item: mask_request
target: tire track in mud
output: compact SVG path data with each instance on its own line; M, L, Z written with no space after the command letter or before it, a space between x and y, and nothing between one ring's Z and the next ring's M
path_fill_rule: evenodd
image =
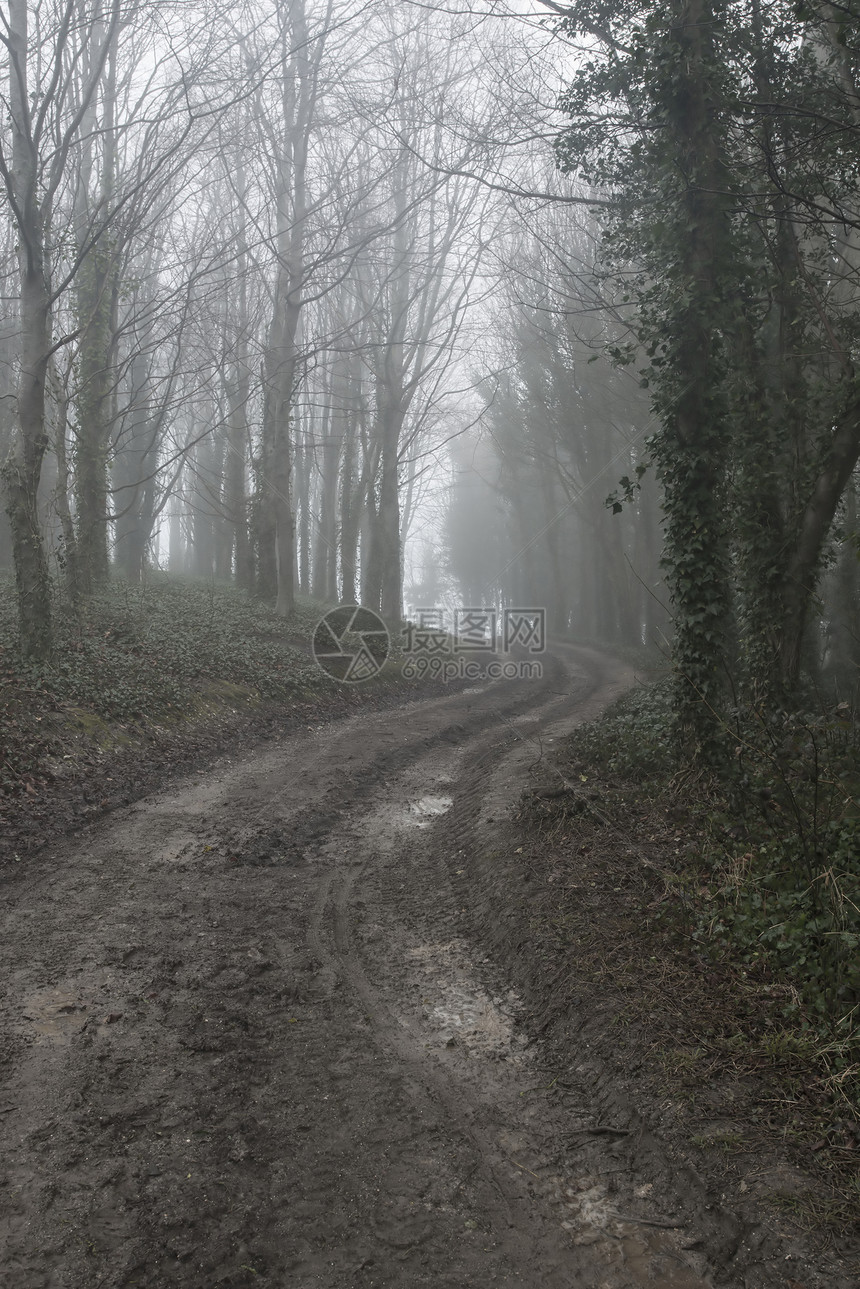
M402 1284L401 1269L387 1270L368 1248L354 1213L362 1213L363 1158L381 1155L401 1132L405 1143L433 1136L440 1204L461 1193L464 1174L442 1124L420 1123L398 1073L369 1058L364 1019L296 949L321 873L307 860L313 849L386 775L492 721L536 692L510 685L493 691L490 708L458 695L338 725L168 790L93 826L69 848L9 877L2 890L6 930L0 937L4 989L0 1049L5 1075L0 1122L0 1284L20 1289L127 1284L208 1286L290 1282L304 1286L350 1286L367 1262L366 1284ZM378 1216L370 1224L397 1263L407 1254L402 1238L413 1226L389 1187L386 1240ZM317 1074L326 1079L345 1125L328 1123L317 1144L314 1098L306 1083ZM342 1086L345 1070L391 1112L383 1126ZM426 1284L465 1283L450 1249L427 1274ZM445 1237L449 1246L463 1242L455 1224Z
M188 781L101 822L68 848L4 885L6 933L0 935L5 1088L0 1093L0 1199L0 1282L4 1289L173 1289L431 1289L476 1287L621 1289L644 1283L618 1253L624 1231L588 1245L603 1198L590 1187L565 1197L566 1178L542 1143L571 1125L539 1097L546 1077L528 1060L515 1031L516 999L503 999L492 966L476 964L462 918L457 853L486 804L488 786L527 732L596 708L607 693L599 662L578 653L591 675L549 658L543 683L494 686L339 724Z
M575 1257L535 1220L534 1206L524 1186L503 1167L492 1134L480 1124L479 1106L470 1098L464 1086L429 1049L420 1028L385 998L385 992L372 984L353 941L354 901L357 885L375 878L374 911L397 917L401 900L391 887L393 852L398 830L389 820L377 823L375 803L365 803L362 820L352 830L353 845L365 857L342 862L324 883L307 936L315 952L329 961L332 974L339 972L346 986L358 996L373 1027L375 1041L409 1071L412 1100L431 1113L442 1107L448 1131L466 1141L474 1160L459 1189L470 1189L472 1205L494 1221L493 1256L510 1265L494 1273L484 1260L481 1275L514 1274L516 1284L530 1285L534 1267L541 1267L541 1283L550 1288L569 1284L572 1271L597 1284L591 1258ZM423 750L408 776L418 787L425 773L422 763L434 756ZM433 851L411 839L411 844L426 865ZM396 786L389 783L381 798L398 797ZM496 724L501 714L496 706L488 711L489 723ZM558 700L555 694L545 702L554 707ZM511 711L520 704L506 704Z
M498 729L470 740L440 784L453 786L447 809L419 844L412 838L409 881L398 884L392 871L395 860L405 858L397 838L405 830L391 816L391 799L409 795L409 782L420 792L421 774L406 774L407 782L389 786L383 804L369 809L354 838L365 859L342 865L327 882L310 930L317 953L325 953L360 999L372 1023L378 1043L415 1075L415 1097L443 1104L450 1129L466 1139L476 1158L471 1177L479 1180L483 1213L496 1215L497 1245L522 1285L531 1285L537 1268L541 1285L641 1285L659 1283L667 1289L699 1289L709 1283L673 1238L662 1230L642 1235L643 1228L673 1226L659 1216L623 1217L615 1212L599 1179L564 1172L535 1142L515 1098L524 1096L502 1062L492 1066L452 1035L440 1050L427 1041L433 1031L403 1011L403 977L390 981L415 935L452 937L442 955L451 967L451 945L462 941L449 868L480 815L491 773L515 746L545 728L569 729L571 716L561 717L555 696L529 710L527 732L497 712L508 728L500 745ZM373 883L374 889L363 901L376 916L382 908L391 915L384 955L360 940L362 915L355 907L357 886ZM471 981L459 989L459 1002L482 988L474 964L466 963ZM600 705L607 699L599 680L603 669L592 661L598 678L590 687ZM404 914L404 905L417 899L424 907ZM632 1185L627 1188L635 1208L649 1189L634 1196ZM529 1167L513 1158L513 1152L528 1160ZM606 1150L596 1164L606 1166ZM546 1105L542 1113L558 1119Z

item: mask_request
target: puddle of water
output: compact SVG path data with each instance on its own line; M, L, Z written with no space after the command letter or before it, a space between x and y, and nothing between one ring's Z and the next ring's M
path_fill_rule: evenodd
M453 786L457 781L457 767L463 756L463 751L446 749L444 753L425 759L420 766L414 767L400 775L388 785L384 800L380 800L373 808L362 814L356 825L367 841L378 851L386 851L403 844L403 830L427 830L453 807Z
M434 819L446 813L452 807L453 799L448 796L437 796L427 795L414 802L410 803L407 820L411 825L420 828L426 828L430 827Z
M512 1049L513 1027L511 1018L499 1010L487 996L481 996L480 992L453 984L444 988L442 997L427 1014L428 1019L435 1028L457 1035L468 1048L486 1054L492 1052L508 1055Z
M706 1289L707 1281L702 1279L687 1259L669 1231L649 1230L648 1218L639 1223L632 1217L618 1212L603 1183L595 1176L584 1176L554 1193L570 1215L560 1223L570 1235L574 1245L589 1245L603 1242L621 1262L631 1286L659 1284L664 1289ZM634 1195L640 1199L648 1196L652 1188L651 1184L634 1189Z
M38 1041L56 1044L67 1044L74 1034L81 1030L87 1018L87 1004L80 1001L79 996L63 988L51 988L32 992L25 998L23 1009L23 1019L29 1032L35 1032Z
M403 845L403 830L427 830L452 808L458 767L464 755L464 749L446 749L442 752L423 758L421 764L400 774L388 784L384 799L379 800L375 806L362 814L355 824L369 844L377 851L385 851Z
M625 1271L634 1278L634 1283L644 1286L658 1284L665 1289L709 1289L710 1280L702 1278L685 1259L669 1235L655 1232L646 1234L641 1226L635 1235L626 1234L620 1240ZM630 1232L631 1226L626 1223L626 1230Z
M12 1003L15 1015L13 1026L24 1037L38 1047L56 1048L66 1046L86 1028L91 1035L105 1036L123 1017L122 1003L117 995L115 975L111 970L96 968L81 972L78 977L22 995L16 1003ZM134 962L140 951L133 946L125 955L124 962Z
M583 1177L574 1185L565 1187L561 1200L571 1216L562 1222L563 1228L574 1233L574 1243L590 1243L609 1228L614 1216L605 1187L595 1178Z
M516 1032L515 1019L521 1004L514 990L501 997L490 995L473 977L466 943L456 939L446 942L417 944L410 951L412 987L420 991L423 1024L440 1047L450 1044L473 1059L496 1061L518 1066L530 1060L524 1036ZM552 1178L550 1193L560 1208L560 1223L574 1245L596 1245L610 1268L620 1273L631 1289L659 1284L664 1289L706 1289L707 1281L702 1279L681 1248L673 1232L650 1228L646 1217L640 1221L598 1175L572 1176ZM648 1201L653 1184L647 1183L634 1189L634 1201ZM512 1139L505 1142L505 1153L512 1159L524 1143Z
M420 983L424 1022L434 1031L440 1044L448 1044L452 1039L471 1055L500 1059L521 1059L522 1053L518 1050L526 1041L514 1033L514 1013L520 1000L511 991L506 999L492 998L469 974L462 948L455 941L447 944L431 944L419 946L410 950L409 957L421 966L424 978Z

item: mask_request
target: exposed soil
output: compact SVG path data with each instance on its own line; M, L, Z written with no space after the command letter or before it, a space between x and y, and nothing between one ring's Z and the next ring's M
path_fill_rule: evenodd
M855 1282L842 1249L830 1255L721 1185L719 1172L698 1176L683 1145L688 1132L647 1088L638 1103L626 1095L603 1038L618 1007L590 978L578 996L558 991L558 978L576 972L576 944L561 953L530 919L520 834L511 816L539 747L597 711L630 681L625 668L580 649L548 659L543 682L488 686L291 729L253 752L218 761L92 823L78 836L21 856L0 875L0 969L5 984L0 1029L0 1284L16 1289L279 1287L349 1289L503 1285L523 1289L737 1286L846 1289ZM567 1010L550 1021L553 997Z
M127 731L98 722L97 733L107 732L106 741L93 736L87 714L82 708L79 726L64 713L51 732L56 754L24 778L25 787L15 795L0 794L0 868L24 860L53 836L63 836L163 786L179 773L208 769L219 754L241 754L274 738L282 739L301 732L318 732L326 723L358 713L391 710L408 702L450 694L454 687L438 682L407 680L397 674L391 681L385 674L366 685L322 685L286 702L248 701L247 692L235 695L229 685L210 684L198 704L200 713L167 724L140 723ZM51 714L38 718L49 723Z

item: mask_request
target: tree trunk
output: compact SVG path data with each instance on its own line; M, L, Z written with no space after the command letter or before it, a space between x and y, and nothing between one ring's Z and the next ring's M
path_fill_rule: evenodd
M291 500L292 448L291 437L292 423L291 412L297 361L297 342L301 305L300 297L301 273L297 258L300 252L296 231L285 225L273 310L264 356L264 378L265 386L262 437L263 441L260 539L274 542L271 555L260 550L260 564L266 590L274 571L276 590L276 612L288 617L294 611L295 523Z
M128 412L128 426L114 458L112 473L115 518L116 557L118 565L127 579L136 585L142 579L154 521L155 497L155 478L158 465L161 416L151 416L151 408L154 401L144 356L139 351L130 364L130 385L132 392L132 404Z
M249 430L247 420L247 406L250 395L250 378L245 355L238 355L233 378L228 388L227 452L224 489L225 508L232 527L233 570L237 586L250 591L254 585L253 553L249 528L249 507L247 493L247 460L249 440Z
M344 604L356 604L358 597L358 556L360 527L364 498L363 480L354 478L354 441L348 438L344 461L341 497L340 556L341 578L341 599Z
M679 191L672 231L676 268L675 302L669 306L666 370L671 377L661 389L662 428L655 440L666 509L665 554L670 589L676 612L673 654L678 680L676 706L678 730L690 753L710 760L720 738L714 715L722 700L725 631L730 607L723 492L728 439L725 411L719 404L718 354L722 282L731 265L726 179L711 88L716 66L712 40L714 17L710 0L674 0L670 22L671 61L664 69L662 90L669 104L666 166L678 167L684 187Z
M290 497L292 465L290 398L292 381L284 375L283 366L293 369L289 360L273 361L274 370L270 386L268 434L270 443L269 472L267 481L268 505L270 513L269 530L274 536L274 559L277 590L275 608L281 616L289 616L294 611L295 521Z
M305 432L297 443L297 455L296 459L297 531L296 554L298 586L303 593L309 594L311 590L311 539L313 508L311 482L314 460L314 452L311 432L306 421Z
M50 655L52 644L52 619L48 568L38 510L38 489L44 455L48 442L45 430L46 382L50 350L51 316L44 253L45 230L43 213L39 205L36 155L28 135L27 0L10 0L8 33L10 64L9 102L12 127L12 185L17 206L20 295L20 365L17 394L18 419L16 440L11 454L1 469L6 506L11 528L22 650L29 659L44 660Z
M107 580L109 572L108 537L108 448L112 419L112 360L116 295L112 286L113 270L109 255L102 249L94 248L79 272L77 284L78 312L82 327L79 345L79 386L77 400L77 434L74 454L78 557L81 587L85 595Z
M781 643L781 663L783 682L789 690L796 686L800 673L810 606L818 583L823 549L841 498L860 456L860 392L855 379L849 398L837 425L824 463L805 506L800 522L797 539L787 568L784 593L785 611Z
M322 435L321 481L319 515L314 556L314 595L326 601L335 601L337 597L337 512L339 469L345 431L344 423L349 414L347 402L348 380L338 379L336 371L330 393L330 401L333 405L323 420Z
M71 491L68 464L68 398L57 377L56 369L53 363L48 367L54 391L53 398L57 411L54 435L54 448L57 464L57 503L61 532L59 546L58 560L70 602L77 609L80 602L80 587L78 569L76 536L70 506Z
M360 474L357 461L359 444L365 437L363 432L365 411L363 400L360 374L353 372L350 388L349 408L345 423L341 491L340 557L341 577L341 599L344 604L356 604L358 597L358 557L360 526L367 489L367 457Z
M378 612L381 608L382 580L382 543L375 487L369 481L366 492L366 503L361 522L361 539L360 543L361 555L361 605Z
M87 249L94 223L104 221L114 197L116 161L115 120L116 71L114 58L108 55L101 99L93 93L84 115L81 156L75 214L79 250L83 258L76 280L77 310L80 335L78 346L79 368L75 470L78 567L81 590L86 594L107 580L109 572L108 454L114 407L114 362L118 301L118 266L106 235ZM84 71L88 75L90 58L102 59L104 31L99 22L93 27L94 47L84 51ZM96 136L101 140L100 170L94 183Z
M398 628L402 617L402 555L400 531L400 505L398 481L399 467L399 447L404 418L401 408L389 400L384 392L380 410L381 460L379 499L376 529L379 570L380 608L383 617L389 625Z

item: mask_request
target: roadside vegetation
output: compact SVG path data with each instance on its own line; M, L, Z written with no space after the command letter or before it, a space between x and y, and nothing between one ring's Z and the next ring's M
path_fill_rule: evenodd
M271 607L228 585L153 574L138 586L113 578L90 597L83 612L61 607L55 615L57 636L54 652L48 662L29 662L21 652L13 587L8 580L0 581L0 802L36 796L59 777L67 777L108 751L136 748L141 755L145 745L233 713L294 715L363 700L353 687L333 685L310 656L312 633L326 606L308 598L300 600L292 617L286 620ZM376 683L360 686L365 699L399 675L393 662Z
M726 759L721 772L705 775L678 767L661 742L669 701L665 685L632 692L599 723L576 740L577 751L590 762L647 789L656 803L677 811L682 805L696 836L696 865L691 873L678 872L676 884L684 891L690 934L712 958L731 954L785 984L788 996L782 1017L824 1037L831 1062L856 1099L860 1093L860 820L860 729L847 701L765 720L757 714L736 714L734 727L724 729Z
M794 1185L769 1197L813 1228L844 1232L860 1219L856 1160L860 1142L860 729L848 702L808 702L805 710L767 719L741 711L722 730L723 761L715 769L679 764L665 735L671 724L671 680L632 690L599 720L576 731L523 800L521 820L535 876L533 925L564 959L579 988L586 981L616 1003L614 1033L603 1037L609 1052L660 1095L676 1098L689 1109L689 1145L736 1159L777 1146L821 1185Z

